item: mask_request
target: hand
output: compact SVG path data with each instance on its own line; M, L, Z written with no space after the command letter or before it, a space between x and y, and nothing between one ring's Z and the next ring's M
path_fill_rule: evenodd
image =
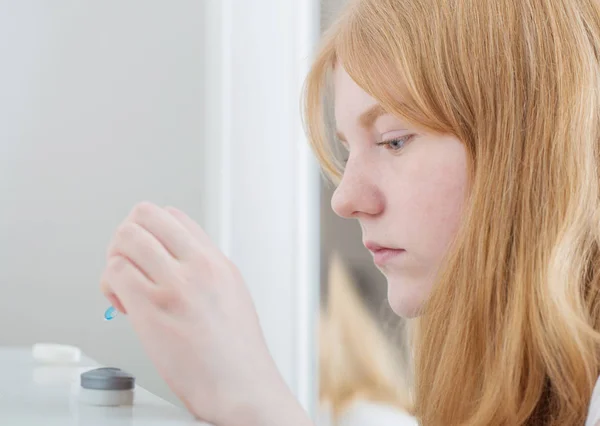
M268 351L250 295L237 268L222 254L198 225L182 212L172 208L163 209L148 202L136 206L118 229L108 251L108 262L102 277L102 290L116 309L127 314L147 353L166 382L192 413L202 420L217 425L249 424L249 416L263 416L255 411L272 404L272 395L289 394Z

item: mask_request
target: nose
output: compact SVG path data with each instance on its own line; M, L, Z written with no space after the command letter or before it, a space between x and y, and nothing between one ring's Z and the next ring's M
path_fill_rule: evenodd
M332 208L337 215L344 218L361 218L361 216L374 216L380 214L384 208L384 197L372 178L364 166L360 166L356 164L351 164L352 160L350 160L345 170L341 181L334 193L331 200L331 204Z

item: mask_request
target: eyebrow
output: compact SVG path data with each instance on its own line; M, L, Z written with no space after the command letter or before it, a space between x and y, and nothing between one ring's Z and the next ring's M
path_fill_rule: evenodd
M370 128L379 117L383 115L388 113L380 104L376 104L360 115L359 120L360 125L365 129ZM336 135L341 141L346 142L346 139L343 133L339 131L336 131Z

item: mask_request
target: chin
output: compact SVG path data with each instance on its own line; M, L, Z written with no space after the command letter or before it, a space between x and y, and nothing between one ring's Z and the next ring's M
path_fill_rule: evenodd
M426 294L423 293L424 286L413 282L409 279L401 279L388 277L388 301L392 310L397 315L404 318L414 318L420 316L422 307L426 298Z

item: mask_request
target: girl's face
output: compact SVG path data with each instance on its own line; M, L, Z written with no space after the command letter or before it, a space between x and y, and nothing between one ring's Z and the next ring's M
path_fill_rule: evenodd
M338 136L348 151L348 161L341 181L332 198L332 208L341 217L358 219L363 233L363 244L373 253L374 262L388 280L388 298L391 306L398 315L409 317L416 316L431 290L438 269L447 249L458 229L467 186L467 160L464 145L454 137L430 134L384 112L376 101L360 88L341 66L336 66L334 73L335 99L335 114Z

